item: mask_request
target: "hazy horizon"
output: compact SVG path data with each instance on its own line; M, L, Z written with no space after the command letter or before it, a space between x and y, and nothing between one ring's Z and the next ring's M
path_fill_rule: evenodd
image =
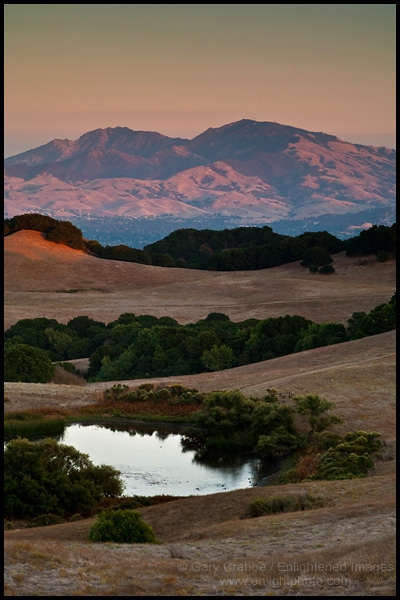
M123 125L133 130L154 131L172 137L192 138L211 127L217 127L245 118L261 121L272 121L312 131L323 131L352 143L395 148L395 4L338 5L180 4L105 5L5 4L5 121L4 144L6 158L56 139L76 139L89 130Z

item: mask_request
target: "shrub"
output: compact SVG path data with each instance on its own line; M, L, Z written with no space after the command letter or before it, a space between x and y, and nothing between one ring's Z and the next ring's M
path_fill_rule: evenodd
M60 524L61 523L63 519L58 515L52 514L53 513L49 513L47 514L39 515L32 520L32 526L47 526L51 525Z
M43 350L24 344L17 344L5 351L4 358L4 375L5 381L16 382L23 382L46 383L51 379L54 373L54 367L49 357Z
M307 249L304 253L300 264L304 267L309 267L314 265L318 267L329 264L333 260L329 253L326 249L319 246L314 246Z
M377 260L380 262L385 262L389 260L390 256L390 255L387 251L383 250L379 250L377 254Z
M89 534L89 539L94 542L137 543L156 543L157 541L153 530L140 516L136 511L124 509L126 510L107 510L102 512L98 517L97 521L92 527Z
M293 512L313 509L322 507L324 503L323 499L319 497L315 497L308 493L294 496L282 496L266 498L255 498L250 504L248 510L251 518L283 512Z
M325 265L321 267L318 272L322 274L331 274L335 272L335 268L331 265Z
M324 454L317 472L313 479L326 479L330 480L349 479L364 477L373 466L373 461L371 456L381 448L382 442L378 439L381 435L375 432L368 433L361 431L355 431L347 434Z

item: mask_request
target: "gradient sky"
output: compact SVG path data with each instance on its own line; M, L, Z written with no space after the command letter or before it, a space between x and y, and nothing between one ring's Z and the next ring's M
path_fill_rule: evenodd
M36 4L5 4L5 156L9 156L59 138L76 139L85 132L101 127L126 126L135 130L158 131L165 135L192 138L209 127L216 127L244 118L280 123L332 134L351 142L395 148L395 4Z

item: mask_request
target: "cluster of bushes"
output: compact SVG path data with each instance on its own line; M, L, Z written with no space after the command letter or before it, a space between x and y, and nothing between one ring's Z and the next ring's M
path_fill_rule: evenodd
M368 313L362 312L353 313L347 328L342 324L333 322L315 323L297 315L258 320L250 319L233 323L228 316L221 313L210 313L205 319L186 325L181 325L173 318L125 313L108 325L85 316L76 317L64 325L53 319L40 318L20 320L5 332L5 381L49 381L54 373L54 366L50 362L90 357L88 375L90 381L118 380L193 374L209 371L216 371L262 361L289 354L385 332L396 328L396 295L388 303L380 305Z
M138 388L129 391L129 387L125 385L116 384L109 389L105 391L104 396L105 400L110 401L134 403L135 402L146 402L165 403L170 405L195 404L202 404L206 395L193 388L186 388L178 384L174 384L165 386L159 385L148 384L141 384Z
M17 438L8 442L4 452L4 478L5 518L22 518L50 514L66 517L76 514L90 515L99 500L104 497L120 496L123 490L119 471L108 465L94 466L86 454L82 454L73 447L62 444L49 438L34 443L24 438Z
M202 409L192 415L194 429L188 430L184 441L184 446L198 448L200 454L215 450L251 451L264 458L280 458L304 447L306 443L306 438L296 430L293 419L294 409L280 402L275 390L270 390L267 396L262 399L252 397L247 399L239 390L210 392L204 397Z
M382 447L379 433L374 432L354 431L342 436L328 432L313 438L313 442L306 453L299 458L296 467L286 472L281 478L282 483L318 480L328 480L351 479L365 477L373 466L373 457Z
M304 494L280 496L275 496L267 498L257 498L252 501L249 506L245 516L249 515L252 518L273 514L285 512L295 512L299 511L310 510L324 506L325 504L324 500L320 497L316 497L308 493L304 493Z

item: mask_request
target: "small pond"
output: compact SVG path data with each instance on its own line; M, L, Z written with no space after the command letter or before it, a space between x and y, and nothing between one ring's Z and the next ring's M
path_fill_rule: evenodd
M59 438L62 443L69 445L86 454L95 465L105 464L113 466L120 471L125 487L123 494L127 496L168 494L177 496L200 495L245 488L264 484L266 477L279 469L277 465L266 465L261 459L231 453L200 457L195 450L184 450L181 443L183 438L179 428L142 425L129 426L118 424L74 424L66 427L64 434Z

